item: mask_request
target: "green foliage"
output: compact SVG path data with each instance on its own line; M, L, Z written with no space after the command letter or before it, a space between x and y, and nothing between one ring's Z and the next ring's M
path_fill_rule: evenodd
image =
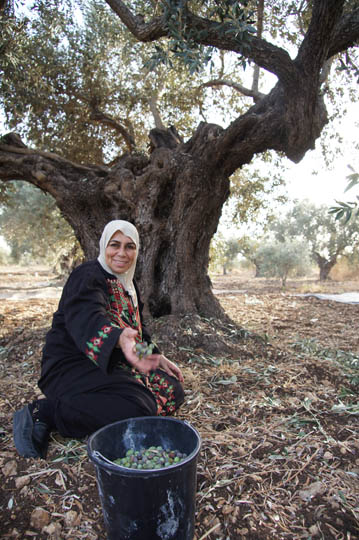
M225 239L220 232L213 237L210 248L210 271L215 272L220 266L222 269L224 275L233 268L234 262L239 252L239 244L237 239L233 238Z
M296 241L282 242L269 241L264 238L260 239L256 239L245 236L238 239L232 239L225 241L221 234L217 234L211 244L211 263L210 267L213 271L220 263L223 267L225 271L239 252L256 267L256 277L262 276L271 277L279 277L282 281L283 288L289 276L297 276L304 275L309 268L310 264L308 253L308 246L303 242Z
M167 126L178 123L177 129L183 137L189 136L200 118L213 113L213 106L218 104L218 111L225 119L232 118L241 111L241 103L223 90L205 93L198 89L208 74L191 76L182 64L177 63L175 70L168 70L166 66L159 66L153 71L145 67L152 54L152 44L139 44L121 24L104 2L89 0L76 3L69 0L58 5L52 1L42 3L38 0L17 47L18 61L15 67L9 62L5 67L4 76L0 82L0 104L10 129L17 131L33 145L59 154L77 162L102 164L129 150L124 134L133 139L137 150L146 151L148 143L147 133L154 124L149 102L155 102L163 124ZM227 62L227 77L238 79L238 70ZM222 66L216 66L212 72L215 77Z
M281 166L277 157L270 153L266 152L250 166L245 166L241 170L234 173L231 178L231 195L228 205L228 211L231 223L240 224L254 222L260 213L262 222L271 220L274 212L273 208L277 203L282 204L286 202L288 198L283 194L284 181L281 174Z
M10 260L8 251L4 248L0 246L0 265L6 265L9 263L9 259Z
M54 264L60 253L68 250L75 245L76 241L71 228L62 217L53 198L25 182L16 182L7 204L0 207L0 221L1 233L11 250L10 256L14 263L34 261L39 263Z
M81 27L79 13L75 16L75 6L70 2L62 2L60 6L52 2L39 2L28 25L26 38L22 45L22 56L15 70L9 65L1 85L2 105L10 128L18 131L36 145L61 154L76 161L102 163L107 156L106 148L114 144L116 140L112 131L104 129L96 122L91 121L91 105L101 106L103 97L107 96L110 101L106 112L110 114L112 105L122 100L121 92L113 87L114 71L119 60L114 49L116 43L115 34L119 27L100 2L94 2L91 7L83 7L83 27Z
M0 205L9 203L10 201L11 196L14 191L15 187L14 184L6 183L0 183Z
M343 373L348 379L349 384L359 387L359 358L358 354L338 349L332 349L323 347L315 338L307 338L305 339L299 339L292 343L291 345L297 353L299 357L304 357L308 355L322 359L330 360L336 363L339 368L343 371ZM340 397L350 396L353 394L349 391L342 390L342 394Z
M204 69L210 63L212 69L214 67L213 56L213 48L202 45L199 41L205 40L208 35L208 30L195 28L189 24L187 3L176 0L165 0L157 4L165 21L169 36L164 45L161 43L154 45L154 51L146 66L151 70L162 64L172 68L177 60L183 63L188 69L191 74L198 73ZM253 12L248 9L248 1L233 2L232 0L226 0L222 2L212 2L204 0L200 2L192 2L191 7L196 14L216 23L216 32L224 38L230 36L236 40L243 52L250 47L250 35L256 31L252 26L253 18ZM239 61L242 66L246 67L246 59L242 56Z
M334 206L329 209L329 214L333 215L337 221L343 219L346 225L351 219L356 219L358 215L359 211L359 196L356 196L356 201L347 202L343 202L337 201L338 206ZM350 165L349 167L353 172L347 176L347 186L345 192L350 190L359 184L359 175Z
M309 267L309 258L307 254L307 247L303 242L293 241L288 242L266 242L261 244L255 252L255 257L259 266L261 275L269 277L279 277L282 281L282 286L285 287L287 278L292 275L300 276L305 274Z
M21 41L27 22L27 17L21 16L16 18L14 15L13 2L10 0L1 3L0 12L0 75L2 75L6 66L9 65L16 69L17 63L18 65L20 51L18 46ZM20 6L25 2L15 2L16 6Z
M257 278L260 272L259 267L259 261L257 261L256 255L257 251L260 246L261 242L260 240L246 235L243 235L238 241L238 245L239 251L246 259L256 266L257 272Z

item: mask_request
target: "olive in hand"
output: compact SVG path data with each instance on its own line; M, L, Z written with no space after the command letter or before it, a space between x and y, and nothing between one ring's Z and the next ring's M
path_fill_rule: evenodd
M154 344L148 344L147 342L143 342L141 343L136 343L135 347L136 355L141 359L147 356L151 355L154 347Z

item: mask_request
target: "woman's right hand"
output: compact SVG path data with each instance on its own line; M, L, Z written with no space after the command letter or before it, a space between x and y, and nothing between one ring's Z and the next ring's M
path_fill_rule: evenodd
M158 355L153 355L141 358L138 357L135 351L135 347L136 343L135 339L138 334L138 331L131 328L124 328L118 340L117 346L121 348L124 355L129 364L140 372L146 375L152 370L158 369L159 362Z

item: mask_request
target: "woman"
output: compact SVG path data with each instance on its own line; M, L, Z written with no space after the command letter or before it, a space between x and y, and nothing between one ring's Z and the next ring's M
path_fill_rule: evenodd
M14 441L19 454L25 457L46 457L50 431L56 429L62 436L81 438L110 423L132 417L172 414L182 403L185 397L182 386L183 377L179 368L169 360L154 346L153 353L141 358L136 353L136 343L152 343L142 320L142 305L137 287L133 280L139 248L138 232L132 224L126 221L116 220L106 224L100 240L100 253L97 260L86 262L75 269L66 283L43 350L41 376L38 385L46 397L27 405L14 415Z

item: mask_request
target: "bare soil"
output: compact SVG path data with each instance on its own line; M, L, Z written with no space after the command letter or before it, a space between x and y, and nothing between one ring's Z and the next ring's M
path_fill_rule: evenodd
M185 376L186 402L177 414L178 418L189 421L201 433L202 445L198 465L196 524L196 540L257 539L324 539L351 540L359 537L359 436L358 414L359 365L358 306L296 295L308 292L340 293L359 290L359 282L330 281L324 285L313 279L290 281L285 292L276 280L254 279L247 275L213 276L213 287L226 312L237 325L211 320L181 321L182 339L162 347L182 368ZM53 432L47 460L24 459L17 455L12 440L12 414L22 405L40 395L37 385L43 341L57 303L61 285L46 269L0 269L0 410L1 417L0 440L0 538L69 539L102 539L106 537L93 467L86 455L86 441L64 439ZM205 334L218 336L218 348L209 355ZM154 332L161 336L160 327L153 324Z

